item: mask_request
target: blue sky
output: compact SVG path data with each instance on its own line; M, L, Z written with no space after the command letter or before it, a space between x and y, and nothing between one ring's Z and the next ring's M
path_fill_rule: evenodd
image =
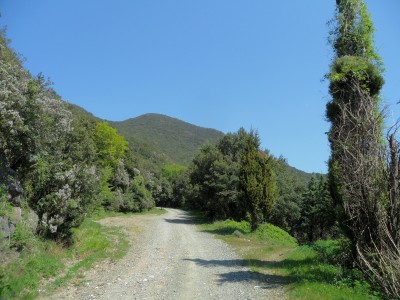
M64 99L83 107L97 116L109 120L122 120L150 112L165 114L201 126L213 128L226 132L235 131L241 127L258 129L263 146L277 156L282 155L295 167L310 172L326 172L329 149L326 133L330 127L324 117L326 103L329 99L326 82L322 81L333 55L327 42L328 30L326 22L333 17L335 1L318 0L290 1L173 0L169 1L156 0L140 1L123 0L113 1L91 0L0 0L1 26L5 26L13 48L27 59L25 66L34 74L41 72L55 83L54 88ZM400 0L367 0L367 4L376 28L376 45L386 67L386 84L381 96L388 107L389 124L400 116L399 109L395 104L400 98Z

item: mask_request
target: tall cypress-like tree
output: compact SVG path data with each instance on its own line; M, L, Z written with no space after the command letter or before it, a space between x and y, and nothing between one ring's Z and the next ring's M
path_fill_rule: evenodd
M273 165L272 158L267 154L259 150L259 136L251 131L247 138L245 149L242 159L239 180L239 194L248 218L251 224L252 231L256 230L259 224L266 221L270 216L274 202L277 196L276 178L273 169Z
M327 105L327 116L331 123L329 138L331 146L331 157L329 165L329 171L333 196L343 209L342 221L348 234L354 245L354 253L356 256L356 248L370 246L376 238L379 229L377 212L382 198L381 190L383 162L380 158L383 149L382 138L382 116L379 105L379 93L383 83L380 60L374 49L373 42L373 26L365 5L361 0L337 0L336 28L331 32L332 42L335 51L335 55L329 76L330 82L329 89L332 99Z
M327 117L331 123L329 138L331 149L331 156L329 164L329 174L332 195L342 209L341 222L353 245L353 257L362 269L375 281L380 284L389 296L400 297L400 249L399 237L400 229L392 211L400 214L399 207L400 193L396 184L391 183L399 180L398 171L398 143L390 143L391 150L397 153L389 158L391 164L387 166L383 130L383 115L381 111L379 94L384 82L382 75L382 65L373 45L373 37L374 27L363 0L336 0L337 6L335 27L331 32L331 41L335 55L329 76L330 84L329 89L332 99L327 105Z

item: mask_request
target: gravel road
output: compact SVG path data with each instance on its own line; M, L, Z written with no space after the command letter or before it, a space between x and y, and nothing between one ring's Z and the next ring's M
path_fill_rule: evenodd
M177 209L168 209L166 214L108 218L101 221L104 226L121 226L126 232L131 246L125 257L113 263L102 263L86 273L82 284L75 286L70 284L46 299L219 299L284 299L284 290L282 284L269 275L256 274L241 265L241 260L230 246L197 228L187 213Z

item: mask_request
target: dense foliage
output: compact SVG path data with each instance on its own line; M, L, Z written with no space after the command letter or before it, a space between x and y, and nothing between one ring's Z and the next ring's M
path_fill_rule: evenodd
M278 196L275 202L271 217L271 221L272 223L289 232L293 235L298 231L298 226L301 215L302 197L306 190L308 180L302 180L292 171L287 162L283 157L275 159L275 171L277 176Z
M276 182L272 158L269 154L261 151L258 135L252 131L248 133L244 129L240 129L237 133L229 134L220 139L215 146L210 144L203 146L199 153L194 159L189 173L191 193L188 204L190 207L205 211L212 219L222 219L231 218L237 220L248 219L251 223L253 231L261 223L269 219L276 196Z
M302 201L299 226L295 234L302 240L309 242L313 242L319 239L323 239L335 237L337 236L336 227L336 220L335 205L329 191L329 185L326 177L322 176L313 176L308 185L307 191L303 194Z
M304 174L300 177L300 173L289 166L284 158L281 157L275 160L274 166L277 177L278 196L273 209L270 222L289 232L292 236L296 237L300 243L311 242L321 239L337 237L338 233L338 229L336 225L336 218L335 205L329 191L329 187L326 175L316 174Z
M72 228L77 227L90 212L102 205L106 208L119 211L139 211L153 207L154 203L151 193L146 187L146 181L135 168L134 162L127 140L105 122L99 122L93 117L88 117L82 112L74 110L59 97L50 86L50 82L40 74L34 77L23 68L21 60L8 46L9 42L3 32L0 37L0 184L4 184L10 203L16 208L20 207L37 215L39 220L38 232L45 236L64 239L70 236ZM7 215L3 214L6 218L11 220L14 209Z

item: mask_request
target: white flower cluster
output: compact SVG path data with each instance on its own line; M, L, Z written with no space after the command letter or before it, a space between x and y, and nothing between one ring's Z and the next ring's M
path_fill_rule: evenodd
M56 233L59 225L63 223L64 222L64 218L62 216L56 215L49 217L47 213L44 213L41 219L42 226L48 228L51 233Z

